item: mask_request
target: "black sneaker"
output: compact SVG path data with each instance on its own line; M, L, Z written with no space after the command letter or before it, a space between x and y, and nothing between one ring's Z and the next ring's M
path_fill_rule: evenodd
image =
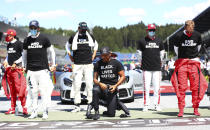
M93 119L93 116L95 115L91 114L90 115L86 115L86 119Z
M99 111L95 111L95 113L92 117L93 120L97 120L100 119Z
M121 113L120 118L125 118L130 117L130 114L122 114Z
M106 112L105 110L103 113L103 116L107 116L108 114L107 110Z

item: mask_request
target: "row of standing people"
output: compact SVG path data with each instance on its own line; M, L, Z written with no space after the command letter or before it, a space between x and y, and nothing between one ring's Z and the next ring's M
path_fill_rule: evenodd
M74 76L73 83L73 90L70 97L74 98L75 108L73 112L81 111L79 105L81 101L80 89L82 81L82 77L84 76L86 85L88 105L86 114L87 118L100 119L98 107L100 97L107 99L107 105L108 110L102 114L110 116L115 116L115 111L119 105L125 112L127 116L129 113L123 102L118 101L116 96L117 92L117 87L125 80L124 69L119 61L110 58L111 53L107 47L101 48L101 57L102 59L97 62L95 68L92 63L98 49L98 44L93 35L89 34L87 24L84 22L80 22L78 28L78 32L69 39L66 44L66 49L70 58L74 63L73 72ZM23 67L26 68L27 74L26 81L27 81L29 97L31 100L33 110L31 115L29 118L37 118L37 110L38 92L40 91L43 101L43 119L48 119L48 108L50 101L50 97L52 92L53 86L48 73L49 65L49 61L52 66L50 68L51 72L55 70L55 54L52 46L49 40L39 32L39 22L35 20L30 22L29 26L30 30L28 37L24 41L23 47L21 43L14 38L16 35L14 30L8 30L6 39L9 43L7 48L8 52L8 56L4 65L7 66L7 62L10 66L10 72L7 76L11 76L10 92L11 90L11 108L6 114L14 113L15 103L17 95L21 89L17 85L16 81L20 72L14 71L20 60L18 59L23 59ZM202 73L200 73L200 69L199 62L196 60L202 44L200 34L194 30L194 23L191 19L185 22L185 30L179 33L177 41L178 41L175 45L175 51L177 52L178 58L175 64L175 72L172 77L172 83L175 88L178 97L179 117L183 116L185 103L184 101L185 93L187 86L187 79L189 74L190 84L192 92L192 101L195 115L199 116L201 114L198 111L199 103L202 99L208 84L202 79ZM149 93L151 82L154 86L154 98L155 110L160 111L160 90L161 60L163 59L164 49L162 41L155 35L156 27L154 24L149 24L146 29L147 35L139 41L137 51L138 57L142 64L144 85L144 104L143 111L148 111L150 102L149 99ZM23 107L23 113L28 114L25 108L25 95L23 94L18 97L23 96L21 103ZM90 111L93 107L96 113L90 118ZM23 55L21 55L21 49L23 48ZM12 88L15 90L13 94ZM70 53L72 49L73 54ZM100 82L98 79L100 76Z

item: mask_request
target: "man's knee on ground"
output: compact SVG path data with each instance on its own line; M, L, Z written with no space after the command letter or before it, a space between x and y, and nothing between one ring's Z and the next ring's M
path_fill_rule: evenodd
M111 117L115 117L115 111L109 112L111 111L108 111L108 115L107 116Z

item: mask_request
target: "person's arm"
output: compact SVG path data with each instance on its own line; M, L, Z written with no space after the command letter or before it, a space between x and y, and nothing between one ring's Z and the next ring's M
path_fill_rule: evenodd
M103 90L107 89L107 85L103 83L98 81L98 72L94 72L94 81L95 85L99 86L99 87Z
M71 54L71 49L70 49L72 44L73 38L74 37L70 37L70 38L66 43L65 47L66 51L70 58L72 62L74 62L73 58Z
M24 40L22 48L22 65L24 70L27 69L27 57L28 43L28 38L24 39Z
M20 58L13 62L16 64L18 64L22 62L22 55Z
M144 41L140 40L136 43L138 43L137 46L136 55L139 62L141 65L142 59L142 51L144 47L143 46L143 42Z
M201 34L199 37L198 45L199 43L198 48L198 52L200 52L201 48L201 47L203 44L202 40L201 39Z
M8 62L8 55L7 55L4 61L4 62Z
M7 55L3 63L4 68L6 68L8 65L8 55Z
M96 62L96 64L94 66L94 73L93 82L97 85L99 85L98 76L98 62Z
M94 60L97 52L97 50L94 50L92 57L92 62Z
M99 85L100 83L98 80L98 72L94 72L94 79L93 80L96 85L101 86Z
M174 46L174 51L177 56L178 56L178 47L176 46Z
M198 51L199 53L201 49L201 45L198 45Z
M137 58L140 63L141 63L142 59L142 52L139 50L137 50L136 53Z
M98 49L98 44L94 37L92 36L94 42L94 46L93 51L94 49L92 57L92 61L95 59L96 53Z
M124 70L122 70L118 72L118 74L120 77L120 78L116 84L110 87L110 92L112 92L112 93L116 90L119 85L123 83L125 79L125 75Z
M71 47L68 41L67 41L65 46L66 52L69 54L67 55L71 55L71 52L70 47Z
M174 51L177 57L178 57L178 56L179 52L178 54L180 45L179 44L181 43L180 39L180 35L182 34L177 33L179 34L175 35L175 42L173 43L174 45Z
M162 62L164 58L164 54L166 52L163 50L160 51L160 56L161 62Z
M27 64L27 50L24 50L23 48L22 57L22 64L23 68L26 68Z
M161 64L164 58L165 49L164 51L164 45L161 39L160 42L160 54Z
M51 46L47 48L47 57L49 58L48 61L50 61L51 65L51 69L49 70L54 71L56 66L55 61L55 52L53 47L51 44Z

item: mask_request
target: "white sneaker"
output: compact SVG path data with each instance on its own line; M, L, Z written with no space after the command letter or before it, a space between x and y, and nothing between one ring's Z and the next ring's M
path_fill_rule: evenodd
M143 112L147 112L148 110L148 106L147 105L143 107Z
M37 117L38 115L37 111L33 111L29 117L27 118L29 119L33 119Z
M48 118L48 112L43 112L42 120L43 118L43 120L47 120Z
M80 106L75 106L75 107L71 112L73 113L80 112L81 108L80 110Z
M161 111L161 109L159 105L155 105L155 111Z

